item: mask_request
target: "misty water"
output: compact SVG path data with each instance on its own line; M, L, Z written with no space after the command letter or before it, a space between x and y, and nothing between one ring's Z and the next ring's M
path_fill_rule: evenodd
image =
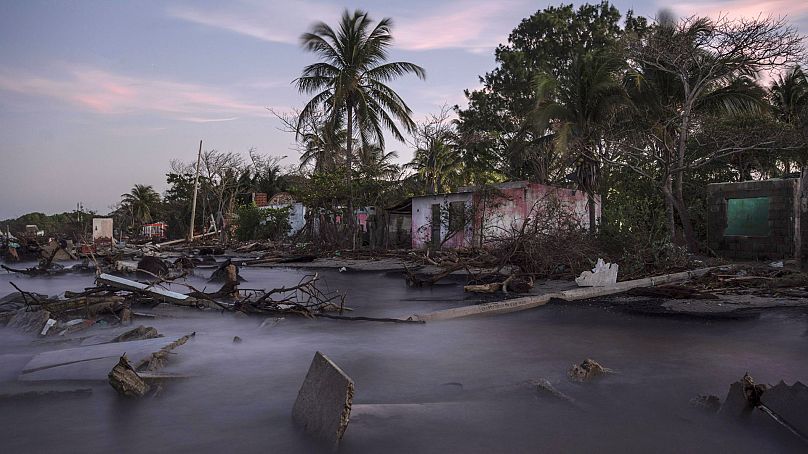
M803 449L787 432L710 415L688 404L698 393L725 396L729 386L747 371L761 383L806 381L808 374L806 356L808 320L804 314L772 312L753 320L713 321L632 315L589 302L552 304L533 310L505 315L412 325L287 317L276 324L258 328L265 317L240 318L232 315L186 309L169 310L156 319L136 319L168 336L197 332L194 339L177 349L165 371L191 376L169 383L159 397L136 400L122 399L105 381L80 385L94 388L91 397L0 401L0 451L5 452L268 452L273 453L326 451L292 425L291 407L316 350L325 353L356 381L354 404L367 404L457 401L463 393L476 390L474 402L430 406L424 411L390 417L359 417L351 421L338 451L347 453L360 452L785 452ZM329 288L348 292L347 305L355 310L350 315L394 317L467 304L460 284L420 289L407 288L401 276L379 273L320 271ZM57 347L32 345L31 337L0 328L0 381L9 384L34 354ZM52 294L92 286L92 276L30 278L5 275L26 290ZM247 288L269 288L295 284L308 270L242 269ZM575 399L578 406L526 393L486 392L541 377ZM574 384L565 377L569 366L590 357L617 372L593 383ZM208 270L188 282L200 288ZM242 337L243 343L233 344L233 336Z

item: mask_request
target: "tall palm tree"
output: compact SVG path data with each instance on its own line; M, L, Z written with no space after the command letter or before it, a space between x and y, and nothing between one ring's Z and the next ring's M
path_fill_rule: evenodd
M558 79L547 73L541 73L534 80L537 103L527 119L538 134L545 134L538 142L551 142L556 151L568 157L567 161L574 166L577 184L588 196L590 230L596 229L596 209L594 196L598 188L600 165L598 149L602 144L602 135L605 125L617 109L626 104L625 93L616 75L623 62L613 54L606 51L589 51L576 56L565 75Z
M151 222L159 207L160 201L160 195L155 191L151 185L143 185L137 184L127 193L121 195L122 199L122 203L130 212L133 222L133 227L135 222L140 223L146 223Z
M421 79L425 79L425 70L420 66L407 62L387 62L389 48L393 39L391 33L392 19L384 18L375 25L366 12L357 10L352 13L345 9L336 30L324 22L319 22L301 36L301 43L305 49L317 55L322 60L305 67L301 76L296 81L299 92L313 96L300 113L298 124L298 130L321 109L325 110L334 130L337 124L343 121L346 126L346 157L348 186L352 188L351 175L354 136L357 132L362 143L377 143L384 148L384 129L388 129L397 140L404 141L403 136L396 123L400 123L408 133L413 129L412 111L398 94L386 84L394 79L412 73ZM352 193L349 202L349 213L353 210ZM353 224L353 216L349 214L348 218Z

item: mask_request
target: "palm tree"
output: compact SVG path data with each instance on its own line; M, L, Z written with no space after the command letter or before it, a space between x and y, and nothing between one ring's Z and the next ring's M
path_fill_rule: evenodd
M625 93L615 74L622 66L622 60L607 51L590 51L576 55L565 75L558 79L547 73L541 73L534 80L537 103L527 120L538 134L546 134L538 142L550 142L557 152L566 156L575 169L575 176L579 188L587 193L589 201L589 226L593 231L596 227L596 209L594 196L598 188L600 165L598 148L602 146L602 136L605 125L617 109L626 104Z
M314 127L309 131L302 133L300 138L305 147L304 151L300 158L300 170L313 164L313 169L315 173L324 172L331 172L337 169L346 155L344 145L346 138L346 129L339 126L335 128L331 125L321 123Z
M395 180L399 176L401 168L394 161L399 155L394 151L386 152L377 144L367 144L361 148L359 155L359 165L364 175L371 179Z
M146 223L151 222L159 207L160 201L160 196L151 185L143 185L137 184L127 193L121 195L122 199L122 205L128 209L132 217L133 227L135 223Z
M439 134L426 142L425 146L416 150L412 161L404 166L414 170L424 185L424 189L427 194L433 194L450 190L450 186L460 175L463 164L462 157L457 151L449 136Z
M778 120L795 127L803 136L803 143L808 142L808 76L799 66L795 66L784 75L780 74L770 87L769 94L774 113ZM797 158L802 166L808 165L808 151L804 146ZM788 174L790 170L790 161L785 157L784 173Z
M384 147L383 129L389 130L395 138L403 142L404 138L396 123L400 123L408 133L413 129L412 111L400 96L386 84L396 78L411 73L422 79L426 78L423 67L407 62L387 62L389 48L393 39L391 33L392 19L384 18L375 25L366 12L357 10L352 13L345 9L336 30L324 22L316 23L310 31L301 35L301 43L305 49L317 55L322 60L305 67L301 76L296 81L299 92L313 96L300 113L297 131L321 109L326 112L334 131L343 120L346 127L346 157L348 186L352 189L351 176L354 134L358 135L363 144L376 143ZM351 193L348 210L352 214L353 206ZM353 216L349 214L348 218L353 224Z

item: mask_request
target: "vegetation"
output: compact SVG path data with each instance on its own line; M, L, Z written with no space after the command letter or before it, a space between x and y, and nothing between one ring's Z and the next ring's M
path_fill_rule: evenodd
M808 166L808 78L799 63L805 64L804 38L784 20L764 17L741 19L693 17L675 18L664 12L654 19L634 16L604 1L597 4L551 6L523 19L494 53L495 68L480 77L481 88L465 91L467 106L444 107L418 123L391 83L409 73L424 79L425 69L410 62L391 62L388 58L393 41L391 19L374 22L365 11L344 12L335 28L321 21L301 36L301 45L318 59L303 69L295 87L311 98L299 111L276 114L284 129L295 136L300 154L299 165L283 169L276 158L210 150L202 153L196 225L201 229L213 223L222 228L236 225L238 238L276 238L289 227L280 222L281 213L253 207L250 194L289 192L307 207L307 226L297 239L319 247L376 247L383 244L384 208L398 205L413 195L444 193L470 184L484 189L497 182L523 180L578 189L589 194L591 232L583 232L604 250L646 252L633 254L641 263L679 257L680 245L693 252L704 251L707 183L785 177ZM114 212L118 224L133 228L152 220L168 221L173 238L187 235L196 163L173 162L162 199L150 186L135 185ZM386 131L414 153L410 163L398 163L397 153L384 142ZM354 208L379 207L361 233L355 224ZM596 196L602 202L602 216L596 224ZM554 242L545 237L539 245Z

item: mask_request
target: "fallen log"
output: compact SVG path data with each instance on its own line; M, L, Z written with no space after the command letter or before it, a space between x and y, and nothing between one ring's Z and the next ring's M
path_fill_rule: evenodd
M498 314L514 312L533 308L547 304L552 299L559 299L567 301L579 300L610 295L625 292L634 288L651 287L669 283L683 281L704 275L713 268L703 268L695 270L621 282L609 286L599 287L585 287L553 293L518 298L502 301L442 310L424 314L415 314L404 318L411 320L431 321L436 320L445 320L484 314Z

